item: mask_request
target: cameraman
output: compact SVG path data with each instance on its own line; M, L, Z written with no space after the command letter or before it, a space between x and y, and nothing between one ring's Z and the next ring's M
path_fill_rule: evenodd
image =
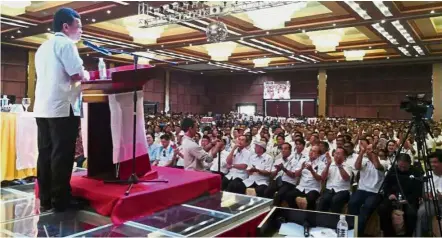
M419 203L419 199L422 190L422 186L420 181L411 178L411 176L418 178L422 176L417 169L411 166L411 158L408 154L402 153L397 156L396 168L392 167L390 172L386 176L384 184L384 199L378 208L378 212L380 219L381 228L385 237L392 237L396 235L392 222L392 214L393 210L400 209L401 206L404 213L405 231L405 236L410 237L412 236L415 227L417 215L417 208ZM399 180L400 186L399 188L398 180ZM405 194L401 194L402 191Z

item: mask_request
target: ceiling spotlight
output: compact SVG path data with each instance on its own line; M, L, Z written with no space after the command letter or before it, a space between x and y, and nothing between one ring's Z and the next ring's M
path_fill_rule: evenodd
M372 46L369 46L369 49L372 49Z
M21 33L21 31L19 30L17 30L17 33Z
M266 34L269 35L269 32L267 30Z
M336 60L336 62L339 62L339 60Z
M408 43L405 47L409 47Z
M161 48L164 48L164 45L161 45Z
M293 62L291 65L294 66Z
M89 54L85 55L88 56L89 56Z
M189 43L189 46L192 46L192 43Z
M203 74L203 72L200 73Z
M107 10L106 13L109 14L111 13L111 10Z
M430 13L433 14L436 12L433 10L431 10Z
M303 28L302 33L306 33L306 30L304 29Z
M11 35L11 39L14 39L16 37L12 36Z
M232 69L230 72L234 73L233 72Z
M185 63L188 64L188 62Z
M248 57L247 60L250 60Z
M390 57L387 57L388 60Z
M51 29L49 28L47 28L47 31L51 31Z
M276 66L276 68L279 68L279 66Z
M382 24L386 22L385 20L381 20L381 22Z
M96 20L94 19L92 19L92 22L96 22Z
M333 23L333 26L336 26L336 23Z

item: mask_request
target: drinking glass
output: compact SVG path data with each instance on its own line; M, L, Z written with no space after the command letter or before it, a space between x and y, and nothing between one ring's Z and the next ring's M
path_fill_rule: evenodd
M31 98L23 98L22 100L22 104L25 108L26 112L28 112L28 108L31 104Z

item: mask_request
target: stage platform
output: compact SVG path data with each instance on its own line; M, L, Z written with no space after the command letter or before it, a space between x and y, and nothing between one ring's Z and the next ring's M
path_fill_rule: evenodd
M90 202L90 206L99 214L105 216L109 216L114 224L118 225L130 220L145 216L172 206L174 205L181 204L205 194L213 194L219 192L221 188L221 180L219 175L205 172L186 171L181 169L162 167L156 167L152 166L153 171L158 171L158 179L164 179L170 181L167 183L141 183L134 185L129 196L124 195L128 185L106 184L102 181L88 178L85 177L86 171L77 172L72 175L71 184L73 196L84 198Z

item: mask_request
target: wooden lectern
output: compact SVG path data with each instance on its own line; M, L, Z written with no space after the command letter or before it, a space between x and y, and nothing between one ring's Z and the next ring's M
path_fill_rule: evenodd
M90 72L91 80L82 82L81 89L82 87L83 102L88 104L87 109L87 123L88 125L87 138L88 161L87 176L93 178L106 180L107 179L126 179L132 174L132 159L119 163L119 178L116 178L117 165L113 163L113 148L111 130L111 117L108 96L112 94L124 93L142 90L145 83L159 75L159 69L148 66L138 65L139 69L135 71L133 66L126 66L109 69L107 73L109 80L99 80L98 71ZM151 171L151 167L148 154L136 157L136 172L137 176L142 177ZM136 128L136 130L143 130L146 128Z

